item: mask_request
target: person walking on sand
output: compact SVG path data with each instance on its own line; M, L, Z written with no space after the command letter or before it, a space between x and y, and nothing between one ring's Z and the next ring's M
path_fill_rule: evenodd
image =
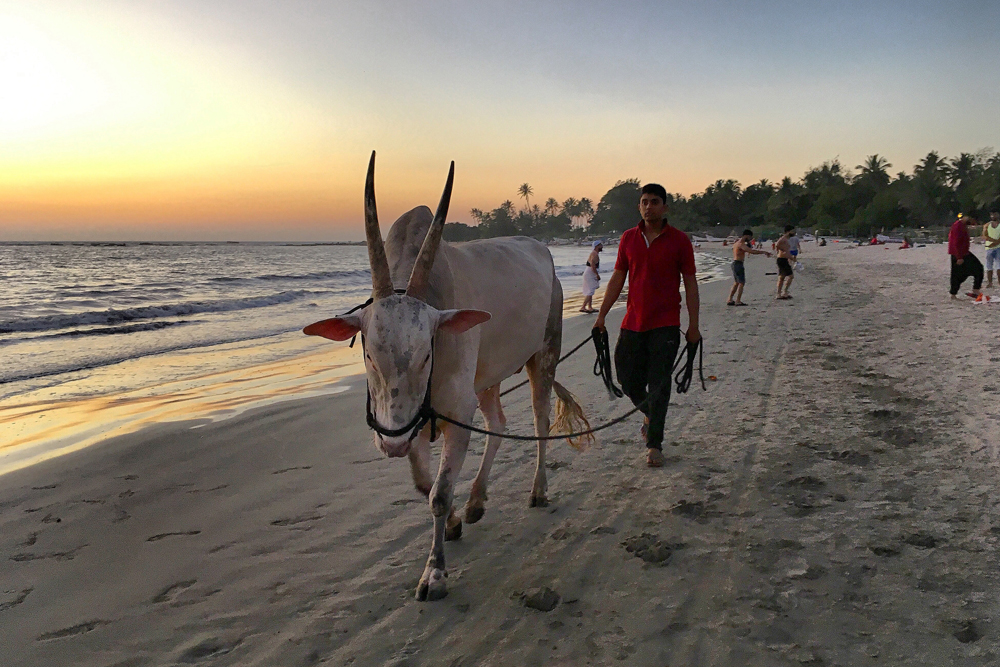
M984 272L982 263L970 250L970 237L966 226L977 225L975 214L971 213L963 217L960 213L958 218L953 224L949 232L948 253L951 257L950 288L951 299L955 300L961 285L969 276L973 277L973 290L966 295L972 298L976 298L980 295Z
M994 270L997 271L998 282L1000 282L1000 212L994 211L990 213L990 221L983 226L982 236L986 249L986 266L987 288L993 288L993 282Z
M801 238L797 236L797 235L793 229L787 240L791 257L790 264L794 265L798 260L798 256L800 253Z
M795 233L794 225L787 225L783 234L776 243L778 276L777 287L777 299L784 300L792 298L788 291L794 277L792 267L789 261L793 258L789 242L789 238L793 237Z
M596 312L593 308L592 303L593 297L600 284L599 266L600 262L599 254L603 249L603 242L600 240L595 240L592 245L592 250L586 263L586 267L583 274L583 286L582 290L584 297L583 304L579 312L586 313L592 313Z
M752 230L746 229L733 247L733 256L732 271L734 279L734 283L729 295L727 306L746 306L741 300L742 294L746 283L744 262L746 254L763 255L770 257L772 253L753 249Z
M629 284L627 307L614 353L617 377L623 391L645 415L644 434L647 451L646 462L649 467L661 467L663 463L662 447L664 424L670 397L672 368L680 343L680 283L684 284L689 324L686 336L687 343L695 343L701 339L698 327L700 304L693 247L687 235L667 223L666 190L660 185L651 183L642 187L639 208L641 218L637 226L624 232L619 243L617 259L594 327L605 330L605 318L621 293L627 277Z

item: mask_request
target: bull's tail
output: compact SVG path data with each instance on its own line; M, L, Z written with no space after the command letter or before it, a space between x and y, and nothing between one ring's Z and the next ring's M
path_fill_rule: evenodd
M575 397L564 387L559 383L553 380L553 387L557 397L553 429L556 434L565 433L575 433L590 430L590 425ZM567 442L576 449L581 451L590 445L595 444L596 440L592 432L573 438L567 438Z

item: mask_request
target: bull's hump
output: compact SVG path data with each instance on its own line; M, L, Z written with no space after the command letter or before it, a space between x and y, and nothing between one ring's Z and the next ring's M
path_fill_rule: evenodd
M405 287L417 255L433 219L433 214L427 206L418 206L400 216L391 226L387 235L385 244L387 257L394 284L397 288Z

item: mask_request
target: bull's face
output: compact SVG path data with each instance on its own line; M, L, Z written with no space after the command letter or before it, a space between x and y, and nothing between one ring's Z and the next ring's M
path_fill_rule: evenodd
M432 350L435 333L442 331L457 334L490 319L490 313L473 310L437 310L425 302L430 276L446 219L453 184L454 166L452 162L438 209L419 250L404 295L395 294L377 218L374 183L375 152L370 160L365 188L365 228L373 285L372 303L358 313L321 321L305 327L304 333L344 341L359 333L364 336L366 368L373 416L383 430L398 430L412 422L420 409L426 395L432 364ZM411 447L410 433L389 437L376 432L375 443L379 450L391 458L406 455Z
M436 333L440 331L457 334L490 319L490 313L474 310L438 310L417 299L403 295L392 295L374 302L358 313L321 321L306 327L303 332L336 340L345 340L360 332L364 337L365 362L372 413L379 425L388 430L397 430L411 424L420 409L425 397L432 368L432 347ZM390 436L375 432L374 441L377 448L387 457L400 457L409 453L412 441L410 431L400 435ZM438 367L437 372L449 372L447 368Z

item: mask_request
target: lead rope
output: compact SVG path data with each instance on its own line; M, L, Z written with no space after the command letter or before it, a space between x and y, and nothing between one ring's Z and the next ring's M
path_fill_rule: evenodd
M620 423L646 407L649 400L648 397L637 406L620 416L604 424L585 431L539 437L494 432L457 421L435 412L434 418L477 433L489 436L497 436L513 440L528 441L545 441L563 439L572 439L595 433ZM695 356L698 355L699 374L703 390L707 390L702 372L702 360L703 338L694 343L687 342L685 354L679 355L672 369L672 374L676 371L674 379L678 393L686 393L690 386L694 370ZM601 338L603 342L598 344L598 337L591 334L599 348L606 343L607 337L606 330ZM610 375L610 353L606 357ZM603 363L600 375L603 379ZM573 350L579 349L582 344Z
M400 435L411 430L411 441L425 424L431 423L432 440L436 439L436 420L440 420L476 433L522 441L544 441L576 438L603 430L621 422L638 412L648 404L648 397L637 406L611 421L583 432L553 435L543 437L494 432L457 421L436 412L430 404L430 393L431 383L429 378L424 401L413 421L402 429L386 429L377 423L372 412L370 391L366 391L367 397L366 415L369 426L384 435ZM617 398L623 397L623 391L612 382L611 355L607 331L594 327L590 336L560 358L557 365L580 349L590 340L594 341L597 357L594 367L594 374L601 377L610 394ZM686 393L692 382L695 357L697 352L699 376L703 390L707 390L703 373L703 337L696 342L686 344L685 354L679 355L672 369L677 393ZM350 314L371 304L374 299L369 299L364 303L344 313ZM527 384L526 380L502 392L502 396ZM351 339L349 347L353 347L356 336ZM683 368L678 372L681 363L686 361ZM395 293L406 293L397 289Z

